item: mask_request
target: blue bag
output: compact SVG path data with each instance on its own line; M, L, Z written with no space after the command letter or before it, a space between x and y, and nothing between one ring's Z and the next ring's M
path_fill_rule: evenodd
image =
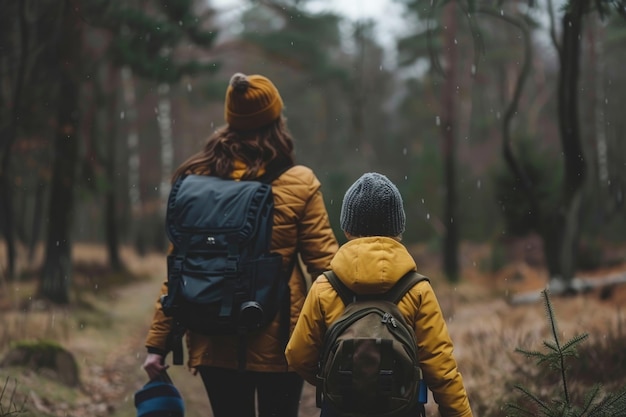
M182 396L167 373L163 372L160 377L150 381L134 394L134 402L137 413L137 417L184 417L185 408Z

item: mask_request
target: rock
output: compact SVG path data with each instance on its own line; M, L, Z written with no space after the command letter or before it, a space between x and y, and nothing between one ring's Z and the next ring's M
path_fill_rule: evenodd
M43 342L20 342L10 349L0 362L0 367L18 366L27 368L70 387L76 387L80 385L79 373L78 366L74 357L71 353L55 343Z

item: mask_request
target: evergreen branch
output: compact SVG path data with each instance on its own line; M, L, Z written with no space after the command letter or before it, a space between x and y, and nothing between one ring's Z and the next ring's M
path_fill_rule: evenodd
M542 358L546 355L541 352L537 351L530 351L519 348L516 348L515 351L524 355L529 358Z
M595 384L591 389L591 391L585 395L583 406L582 413L589 412L587 411L591 409L593 410L592 406L598 395L600 391L600 386L599 384ZM602 404L599 404L595 407L597 410L598 406L602 407Z
M558 352L557 353L561 350L558 345L547 341L544 341L543 344L545 347L554 352Z
M543 401L524 387L520 385L515 385L514 387L518 390L522 392L526 397L536 404L541 408L547 412L551 411L550 410L550 407Z
M590 410L588 417L598 417L614 415L624 415L622 410L626 409L626 387L619 392L615 394L610 394L600 403Z
M511 416L527 416L534 417L535 413L529 411L513 403L507 403L506 406L508 409L513 411Z
M590 334L586 333L584 333L574 337L565 343L562 348L563 351L567 351L574 346L577 345L588 338Z

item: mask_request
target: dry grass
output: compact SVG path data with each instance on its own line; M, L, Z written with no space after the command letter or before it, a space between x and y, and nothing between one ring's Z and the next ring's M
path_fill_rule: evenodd
M101 266L107 262L101 247L81 245L74 250L77 291L73 295L75 302L71 308L54 308L35 300L35 283L25 271L18 282L6 283L0 295L0 357L13 340L48 339L57 341L75 354L80 366L84 389L72 396L61 387L53 394L36 390L36 386L43 384L54 391L40 376L16 370L0 370L0 378L15 377L32 407L34 398L39 398L50 412L37 415L132 417L134 413L132 394L144 381L145 376L140 369L145 353L143 342L160 282L164 276L165 260L159 253L141 259L125 249L122 256L128 268L128 274L112 274ZM542 341L551 338L542 302L513 306L506 301L512 294L530 290L539 291L546 286L547 276L543 270L520 261L510 262L496 273L485 273L483 266L490 253L484 248L463 247L463 278L459 284L450 287L438 272L438 259L421 247L414 248L420 271L430 276L447 319L455 347L455 352L476 417L505 416L502 406L512 398L513 383L538 383L538 389L547 393L554 382L531 362L515 352L515 348L542 349ZM595 382L603 382L608 388L626 385L626 343L624 303L626 299L626 287L615 287L607 299L598 291L567 298L555 298L553 304L561 333L565 340L586 331L591 337L580 347L581 358L571 372L581 390ZM189 417L207 416L208 403L199 380L188 376L183 368L175 367L172 375L185 397ZM314 406L314 388L306 386L301 408L301 417L314 417L320 412ZM597 271L598 276L626 268L617 266L611 270ZM63 407L55 408L51 402L64 403ZM428 403L432 414L433 401Z

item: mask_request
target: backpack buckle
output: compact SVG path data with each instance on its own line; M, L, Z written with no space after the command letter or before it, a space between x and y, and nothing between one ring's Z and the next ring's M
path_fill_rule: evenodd
M379 371L378 385L381 392L388 393L392 392L393 388L394 379L393 378L394 374L393 370L383 369Z

